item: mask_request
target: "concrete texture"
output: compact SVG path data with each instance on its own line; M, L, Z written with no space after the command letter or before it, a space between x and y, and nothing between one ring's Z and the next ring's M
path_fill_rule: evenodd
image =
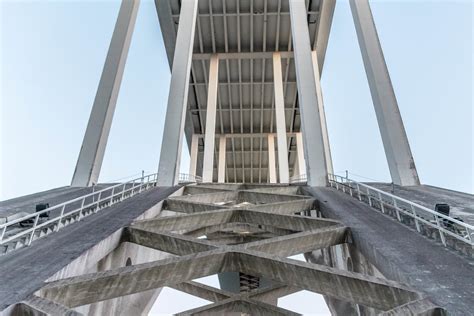
M345 245L352 240L350 230L334 220L297 215L302 209L290 208L288 215L270 212L270 208L263 212L259 210L261 204L278 209L279 203L287 206L287 202L308 201L313 208L317 206L311 198L295 195L278 195L237 190L224 192L219 200L216 193L202 193L190 196L168 198L161 216L136 221L120 233L118 250L124 245L131 244L147 249L153 248L171 254L167 259L146 261L125 266L118 265L105 270L52 280L36 293L47 299L66 306L79 308L102 301L109 301L132 295L141 295L165 286L170 286L210 300L216 303L185 313L198 313L220 312L224 313L247 312L269 314L292 314L275 306L279 297L303 289L321 293L341 301L368 306L376 310L387 311L414 302L410 308L421 310L425 308L416 302L426 297L423 293L394 281L314 263L306 263L284 258L299 253L312 252L316 250ZM237 275L234 282L240 282L240 290L228 292L197 284L191 280L208 275L225 272ZM196 204L204 205L203 209L189 214L165 216L171 201L191 200ZM207 211L205 206L212 206L215 201L226 202L225 198L233 201L229 206ZM438 308L433 304L426 308L429 315ZM255 284L251 286L246 278L250 278ZM241 204L242 200L246 202L245 207Z
M2 275L2 282L0 282L0 311L13 304L26 298L42 286L44 281L76 259L87 250L137 218L145 211L152 207L176 190L176 188L162 188L158 187L136 196L102 211L79 222L69 228L50 235L34 243L29 247L23 248L0 257L0 275Z
M452 315L468 315L472 313L474 286L473 278L474 272L474 265L472 261L426 238L407 227L372 209L368 206L345 194L330 188L309 188L308 191L321 203L319 208L323 216L338 220L347 226L351 228L353 243L357 248L385 277L405 283L417 290L427 293L434 303L444 308Z

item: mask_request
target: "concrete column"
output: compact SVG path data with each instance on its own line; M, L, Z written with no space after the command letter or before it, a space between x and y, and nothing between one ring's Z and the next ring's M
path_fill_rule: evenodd
M310 41L307 19L305 0L290 0L290 14L297 79L298 95L302 128L307 177L309 186L325 186L327 182L327 175L328 171L324 151L324 145L319 106L318 101Z
M192 175L196 176L197 167L198 149L199 141L199 137L197 134L193 134L192 137L190 153L190 161L189 174Z
M167 109L158 171L158 185L163 186L173 186L177 184L180 164L185 117L188 99L189 81L191 68L194 37L198 5L198 0L182 0L175 50Z
M383 53L379 40L376 28L368 0L350 0L350 4L360 47L371 93L384 148L392 179L395 184L406 186L413 185L419 185L420 183L406 133Z
M320 115L321 123L321 127L323 136L324 150L326 161L328 173L333 174L333 166L329 140L326 120L322 92L320 77L320 72L318 60L318 55L316 51L312 51L312 56L314 71L314 75L316 86L316 90L317 94L319 111Z
M226 137L222 136L219 139L219 151L218 172L218 182L221 183L225 183L226 162Z
M203 182L213 182L214 158L214 149L216 122L216 107L217 103L218 81L218 70L219 64L218 55L214 54L210 60L207 106L206 117L206 125L204 141L203 175Z
M271 133L268 136L268 167L269 165L268 173L269 183L277 183L276 175L276 171L275 150L275 146L274 137Z
M120 9L104 66L90 116L74 173L72 179L71 186L83 187L95 184L98 180L110 130L124 70L137 15L140 0L123 0Z
M289 183L288 149L287 144L285 115L284 104L284 99L282 75L281 60L281 56L278 52L273 54L273 66L274 84L275 104L276 126L277 133L278 153L279 171L280 183Z
M306 165L304 156L304 152L303 137L302 133L296 133L296 137L297 157L297 161L296 159L298 170L298 174L296 175L301 175L306 174L306 168L305 170Z

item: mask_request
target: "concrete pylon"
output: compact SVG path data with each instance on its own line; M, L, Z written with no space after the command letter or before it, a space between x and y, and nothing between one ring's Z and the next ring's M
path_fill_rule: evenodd
M188 101L189 81L191 68L193 47L198 5L198 0L186 0L182 2L179 24L176 41L169 94L160 158L157 184L161 186L173 186L178 183L178 179L185 120L187 101Z
M125 66L134 28L140 1L141 0L123 0L121 5L110 45L94 102L74 173L71 184L71 186L83 187L92 185L97 183L99 177L114 113Z
M307 19L306 0L290 0L290 14L296 71L298 92L298 98L301 115L301 120L308 185L313 186L326 186L328 173L324 147L323 134L316 85Z
M350 0L350 4L360 47L371 93L385 152L393 183L404 186L419 185L420 183L416 168L404 126L391 80L380 43L373 17L368 0Z

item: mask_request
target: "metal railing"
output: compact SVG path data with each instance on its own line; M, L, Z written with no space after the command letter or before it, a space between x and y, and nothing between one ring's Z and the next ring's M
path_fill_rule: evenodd
M0 249L0 254L25 246L29 246L32 241L59 230L68 225L81 220L84 217L95 213L104 208L120 202L135 195L147 190L152 187L156 186L157 174L146 175L132 180L105 188L48 208L0 225ZM22 227L31 225L31 228L25 229L19 229ZM3 252L1 248L2 246L6 247ZM42 221L43 217L47 219Z
M418 232L422 233L423 225L432 228L439 234L439 238L445 247L447 244L447 237L451 237L464 243L474 248L474 226L468 224L454 218L435 211L418 204L365 184L353 180L346 177L330 174L328 178L330 186L359 199L367 203L372 207L377 208L383 213L387 213L392 212L392 214L399 222L406 223L403 218L405 216L412 219Z
M199 176L190 174L180 173L179 176L179 183L183 184L190 183L200 183L202 182L202 178Z
M307 175L305 174L300 174L302 175L298 175L291 177L290 178L290 183L293 184L302 183L306 183L307 181Z

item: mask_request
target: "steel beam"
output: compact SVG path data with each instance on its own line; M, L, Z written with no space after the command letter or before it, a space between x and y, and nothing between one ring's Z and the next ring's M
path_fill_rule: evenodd
M217 104L218 82L218 78L219 60L217 55L213 55L210 61L207 105L206 122L206 127L204 141L203 175L202 180L204 183L213 181L215 136L216 124L216 108Z
M419 185L420 183L416 168L393 87L380 43L375 24L368 0L350 0L350 5L368 80L377 119L392 180L396 184L404 186Z
M198 151L199 135L195 134L193 134L192 138L190 154L190 161L189 174L192 175L196 176L197 166Z
M284 106L284 100L283 85L281 61L280 53L273 53L273 69L274 85L275 107L276 124L277 134L278 151L279 173L279 183L289 183L288 156L287 146L286 125Z
M302 175L306 174L306 164L304 156L304 152L303 137L302 133L296 133L296 140L297 154L297 158L295 163L298 168L297 167L297 172L299 172L295 175Z
M116 105L129 49L137 15L140 0L123 0L120 9L102 73L92 109L82 144L73 176L70 186L82 187L95 185L98 181Z
M195 28L198 5L198 0L182 0L180 20L177 34L173 65L164 130L161 149L157 184L161 186L175 186L178 182L178 178L182 146L183 135L188 97L189 84Z
M219 139L219 151L218 172L218 181L219 183L223 183L225 182L226 162L226 138L221 136Z
M318 101L318 105L320 116L321 126L323 138L324 148L324 154L325 154L328 173L333 174L333 166L328 133L323 99L322 92L320 71L318 59L318 55L317 51L313 51L312 56L316 89Z
M305 0L290 0L290 12L291 24L297 80L299 106L301 114L301 124L303 135L304 150L305 156L308 185L313 186L326 186L328 173L324 149L323 135L320 116L312 56L307 20L307 16Z
M269 169L268 171L269 183L276 183L276 170L275 151L275 147L274 138L273 134L268 134L268 163Z

